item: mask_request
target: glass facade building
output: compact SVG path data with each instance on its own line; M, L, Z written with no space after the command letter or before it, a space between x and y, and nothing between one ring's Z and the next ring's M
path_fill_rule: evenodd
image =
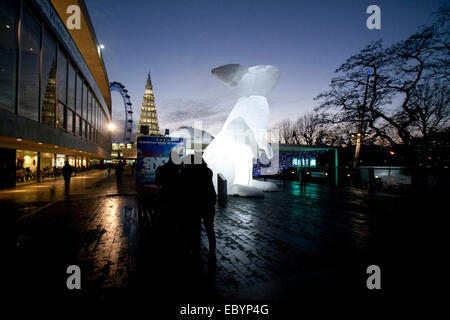
M45 167L55 168L61 164L60 157L67 159L76 166L90 167L90 164L109 157L111 150L111 138L106 125L111 119L111 101L108 79L94 31L83 0L69 2L53 0L1 0L0 6L0 165L12 171L22 169L33 172L33 177L41 177ZM65 24L68 17L66 6L76 4L81 8L81 30L68 29Z

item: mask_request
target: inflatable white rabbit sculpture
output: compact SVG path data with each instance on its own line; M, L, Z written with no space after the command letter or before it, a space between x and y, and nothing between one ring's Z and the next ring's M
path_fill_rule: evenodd
M260 150L264 151L268 158L272 158L273 152L266 140L266 133L268 125L269 107L266 96L277 83L280 75L278 68L268 65L260 65L248 68L238 64L231 64L212 69L212 74L228 87L236 89L240 97L230 113L220 132L207 148L203 156L206 162L214 174L214 185L217 191L217 174L221 173L227 180L227 189L229 194L244 196L263 196L262 192L277 191L276 185L272 183L254 180L252 175L253 165L253 159L258 158Z

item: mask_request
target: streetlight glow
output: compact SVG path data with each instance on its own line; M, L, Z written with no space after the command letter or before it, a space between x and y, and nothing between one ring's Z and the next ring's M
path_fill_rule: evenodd
M115 127L114 123L110 122L108 125L108 129L109 131L113 131L115 128Z

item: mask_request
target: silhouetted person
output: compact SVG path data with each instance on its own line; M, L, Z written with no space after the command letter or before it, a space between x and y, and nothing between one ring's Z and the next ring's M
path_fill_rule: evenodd
M69 163L67 159L65 162L65 164L62 169L62 171L65 183L65 190L68 191L69 189L70 184L71 176L73 172L73 168Z
M180 164L175 164L170 156L169 160L164 165L157 167L155 174L155 184L160 187L160 208L162 221L164 230L160 230L166 239L165 245L167 245L170 252L175 251L175 253L183 253L186 240L186 228L185 211L183 197L183 185L182 176L183 166Z
M212 171L208 168L206 163L205 163L202 158L202 162L200 170L202 174L201 174L204 185L204 202L204 206L201 207L201 215L202 219L208 239L209 247L209 255L210 259L215 259L216 243L215 233L214 228L215 208L216 200L216 194L213 183L213 175Z
M134 161L131 166L131 172L133 176L135 174L136 162L137 161Z
M302 166L300 173L300 182L301 186L305 186L306 185L307 173L306 168L303 168Z
M0 169L0 188L7 187L9 187L10 181L10 170L8 170L6 163L2 163Z
M21 166L19 166L16 170L16 176L17 182L25 182L25 171L23 167Z
M189 158L190 163L185 163L185 167L183 171L183 182L185 190L185 202L187 206L187 217L188 238L189 248L194 257L200 257L201 229L201 221L203 221L208 238L209 246L210 258L214 258L216 245L214 230L214 222L216 195L212 181L213 174L201 157L199 163L195 163L195 158L192 154Z
M170 156L168 161L164 164L156 169L155 176L155 184L160 187L160 195L164 201L169 200L175 195L179 196L178 192L181 192L181 175L183 168L182 164L177 165L172 161L172 157Z
M118 185L121 185L123 180L124 164L122 161L120 161L116 164L115 171L116 177L116 181Z
M32 178L32 173L30 168L28 167L26 168L25 169L25 179L26 181L30 181Z

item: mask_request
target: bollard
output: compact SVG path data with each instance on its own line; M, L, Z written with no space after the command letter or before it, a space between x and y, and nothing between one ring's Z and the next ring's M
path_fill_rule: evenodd
M217 176L217 186L219 206L223 206L223 208L226 204L227 196L227 181L224 176L220 173L218 173Z

